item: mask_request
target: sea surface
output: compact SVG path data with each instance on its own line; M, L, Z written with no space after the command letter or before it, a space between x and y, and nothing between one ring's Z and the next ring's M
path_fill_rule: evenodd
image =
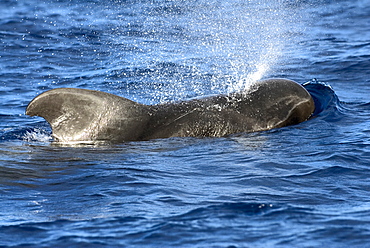
M0 0L0 247L331 247L370 247L370 3L366 0L225 0L106 0ZM302 84L314 96L317 108L313 118L301 124L263 132L235 134L226 137L194 138L172 138L114 144L95 144L63 145L53 142L49 125L43 118L25 116L26 105L41 92L60 87L75 87L109 92L145 104L152 104L183 100L240 90L257 80L273 77L289 78Z

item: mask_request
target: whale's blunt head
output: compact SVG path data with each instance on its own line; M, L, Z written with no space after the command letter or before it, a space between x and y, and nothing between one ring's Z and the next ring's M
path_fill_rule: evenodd
M259 81L247 91L243 93L243 100L242 108L248 117L253 117L255 125L252 129L255 131L266 130L300 123L310 118L315 109L314 100L307 90L299 84L291 80L283 79L266 79L268 80Z

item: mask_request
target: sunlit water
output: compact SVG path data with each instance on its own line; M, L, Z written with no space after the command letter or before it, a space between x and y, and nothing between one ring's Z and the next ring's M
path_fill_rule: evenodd
M218 1L88 1L66 0L62 1L6 0L0 2L0 119L0 247L117 247L366 247L370 241L370 103L369 99L370 85L370 4L366 1ZM253 80L282 76L302 83L314 97L317 109L314 118L298 125L274 130L219 138L174 138L116 144L101 143L70 145L52 143L50 126L41 118L33 118L23 115L27 104L37 95L47 90L60 87L75 87L105 91L147 104L189 99L209 95L231 92L247 88Z

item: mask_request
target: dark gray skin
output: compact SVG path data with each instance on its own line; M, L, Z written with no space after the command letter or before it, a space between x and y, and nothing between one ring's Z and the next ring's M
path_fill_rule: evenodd
M26 110L26 114L32 116L40 116L46 119L51 125L54 139L59 142L111 141L116 142L173 137L203 137L207 136L218 137L236 133L262 131L297 124L310 118L315 109L314 102L310 94L300 85L293 81L285 79L270 79L257 82L248 90L242 92L215 96L182 102L153 105L143 105L115 95L98 91L68 88L61 88L48 91L41 94L31 101Z

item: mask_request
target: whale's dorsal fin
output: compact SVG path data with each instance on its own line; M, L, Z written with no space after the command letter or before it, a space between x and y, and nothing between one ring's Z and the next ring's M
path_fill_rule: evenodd
M148 106L134 102L125 98L103 92L90 90L70 88L58 88L41 94L31 101L26 110L26 114L32 116L38 116L42 117L48 121L52 128L53 136L57 141L62 142L80 141L103 140L113 141L132 140L138 139L143 131L149 119L150 115Z

